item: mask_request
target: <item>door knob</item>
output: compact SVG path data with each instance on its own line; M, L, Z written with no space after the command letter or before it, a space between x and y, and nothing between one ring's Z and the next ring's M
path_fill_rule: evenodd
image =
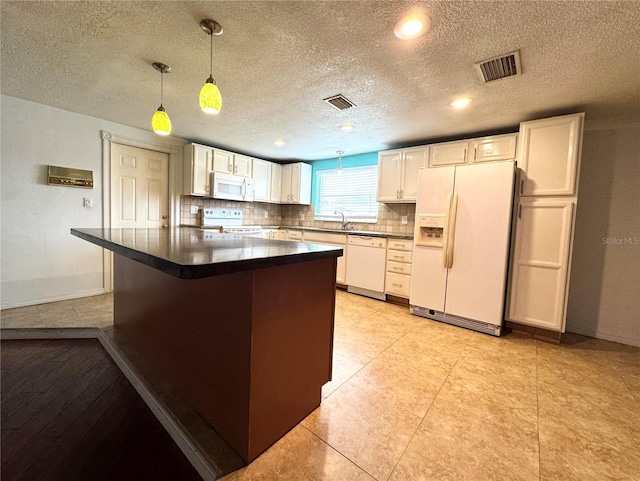
M167 215L163 215L162 218L162 219L166 219L165 220L169 217Z
M164 229L168 228L168 225L167 224L163 224L162 227Z

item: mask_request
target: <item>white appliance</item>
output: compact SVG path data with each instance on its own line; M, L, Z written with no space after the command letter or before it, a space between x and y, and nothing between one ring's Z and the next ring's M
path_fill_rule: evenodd
M254 193L254 180L252 179L230 174L215 172L210 172L211 197L218 199L224 199L242 201L253 201Z
M218 233L244 235L261 235L262 231L261 226L246 226L242 225L242 221L243 215L241 210L214 208L204 208L202 212L202 222L201 227L207 230L214 231Z
M413 314L498 336L501 332L505 298L515 168L514 161L421 169L419 170L412 276L410 295L410 309Z
M386 250L387 239L367 236L349 235L347 240L346 281L349 292L375 298L381 300L386 300L385 290Z

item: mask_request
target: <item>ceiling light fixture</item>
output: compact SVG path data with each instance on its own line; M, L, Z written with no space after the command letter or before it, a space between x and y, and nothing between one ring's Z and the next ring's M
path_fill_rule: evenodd
M199 103L202 111L208 114L217 114L220 112L222 105L222 100L220 91L216 84L216 83L212 76L213 50L213 36L218 36L222 34L223 30L221 25L215 21L210 19L205 19L200 22L201 27L211 38L211 46L210 71L210 75L201 90L199 96Z
M338 155L338 165L336 173L338 175L342 175L344 172L342 166L342 155L343 155L345 151L343 150L339 150L336 152Z
M278 138L274 140L274 145L281 147L285 145L285 141L281 138Z
M426 15L421 13L413 13L401 18L396 24L394 28L394 33L396 37L405 40L414 39L423 35L429 29L431 22L430 18Z
M458 109L462 109L466 107L470 104L471 100L470 98L460 98L451 102L450 105L454 108Z
M356 129L355 128L354 125L353 125L349 123L344 123L346 124L341 124L340 129L346 132L351 132Z
M152 125L153 131L157 134L166 136L170 134L172 126L171 121L163 106L163 75L166 73L170 73L171 69L169 66L159 62L154 62L152 66L161 73L161 100L160 105L152 118Z

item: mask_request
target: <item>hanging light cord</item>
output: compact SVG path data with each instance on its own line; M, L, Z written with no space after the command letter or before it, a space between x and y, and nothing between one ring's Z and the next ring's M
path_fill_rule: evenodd
M163 105L163 83L164 69L161 69L161 104L160 106L162 109Z

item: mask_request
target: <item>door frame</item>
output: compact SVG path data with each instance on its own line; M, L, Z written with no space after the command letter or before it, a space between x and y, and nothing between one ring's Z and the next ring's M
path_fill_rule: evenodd
M181 139L171 138L158 139L155 135L150 133L146 139L128 137L105 130L101 130L102 148L102 227L106 229L111 228L111 148L113 143L169 154L168 179L169 213L168 223L170 227L180 220L180 200L182 181L182 148L187 142ZM112 273L113 255L111 251L103 248L103 285L105 293L113 292L113 277Z

